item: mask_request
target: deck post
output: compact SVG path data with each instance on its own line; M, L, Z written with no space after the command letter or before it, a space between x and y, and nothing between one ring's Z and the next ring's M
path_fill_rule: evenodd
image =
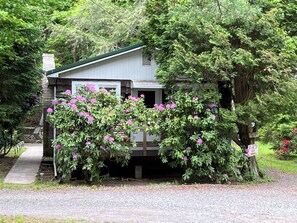
M135 166L135 178L138 179L142 179L142 166Z
M147 156L147 134L145 130L145 127L143 130L143 156Z

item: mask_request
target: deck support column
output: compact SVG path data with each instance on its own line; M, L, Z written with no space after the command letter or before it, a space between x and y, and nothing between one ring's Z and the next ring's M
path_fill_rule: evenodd
M135 166L135 178L138 179L142 179L142 166Z

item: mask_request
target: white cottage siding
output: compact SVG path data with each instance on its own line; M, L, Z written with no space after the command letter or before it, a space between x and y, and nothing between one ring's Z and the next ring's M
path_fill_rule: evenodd
M109 60L100 61L91 65L83 67L73 70L67 71L63 73L60 73L60 78L73 79L89 79L112 80L131 80L152 81L156 80L155 75L157 67L155 61L152 61L151 65L143 65L142 60L142 49L139 50L108 59Z

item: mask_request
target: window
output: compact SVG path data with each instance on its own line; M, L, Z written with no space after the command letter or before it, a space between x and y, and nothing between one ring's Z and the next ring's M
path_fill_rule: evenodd
M142 57L142 65L151 65L151 61L147 56L143 54Z
M140 97L141 94L145 95L144 96L144 101L145 105L149 108L153 108L154 106L154 104L158 104L162 103L162 89L147 89L144 88L140 89L132 89L132 96L136 97Z
M143 94L145 96L144 99L144 104L145 104L147 108L153 108L155 103L156 103L155 98L155 91L138 91L138 97L139 97Z
M86 85L87 83L95 87L95 89L99 90L100 88L104 88L109 91L111 90L115 90L115 93L118 98L121 96L121 82L119 81L72 81L72 93L75 94L79 86Z

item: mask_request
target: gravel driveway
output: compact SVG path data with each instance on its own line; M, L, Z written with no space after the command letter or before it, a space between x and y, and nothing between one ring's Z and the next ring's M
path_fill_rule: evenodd
M119 187L103 187L98 189L94 189L83 187L77 187L55 190L43 190L39 191L27 190L0 190L0 214L11 215L22 215L46 218L84 220L88 222L168 222L172 223L191 222L287 222L297 222L297 176L281 174L274 172L273 175L278 181L269 184L249 185L213 185L209 184L193 185L167 186L141 186Z

